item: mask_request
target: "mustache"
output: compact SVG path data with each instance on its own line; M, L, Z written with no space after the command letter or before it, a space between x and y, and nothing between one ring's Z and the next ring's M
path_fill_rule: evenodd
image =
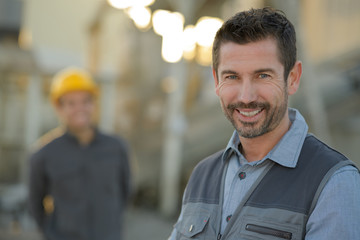
M227 109L233 111L237 108L244 108L251 109L262 108L266 110L270 108L270 104L265 102L252 102L248 103L238 102L236 103L232 103L227 105Z

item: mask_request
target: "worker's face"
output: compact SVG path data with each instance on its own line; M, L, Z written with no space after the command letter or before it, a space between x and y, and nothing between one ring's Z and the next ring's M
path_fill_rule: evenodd
M72 130L80 130L86 128L92 127L94 121L95 107L94 97L89 93L85 91L75 91L65 94L61 97L57 106L57 111L63 123L67 127Z
M289 75L287 85L284 79L284 67L279 60L276 42L272 37L267 39L242 45L231 42L225 43L220 47L219 64L218 69L213 71L216 87L216 93L219 97L224 112L226 116L233 125L240 136L247 138L252 138L260 136L277 128L281 123L286 124L285 117L287 117L288 95L295 93L298 87L298 83L301 73L301 63L297 62L294 68Z

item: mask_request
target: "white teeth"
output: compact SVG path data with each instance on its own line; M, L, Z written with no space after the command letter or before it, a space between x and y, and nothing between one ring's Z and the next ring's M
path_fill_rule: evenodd
M256 111L248 112L238 111L243 115L249 117L255 116L257 114L262 110L254 110Z

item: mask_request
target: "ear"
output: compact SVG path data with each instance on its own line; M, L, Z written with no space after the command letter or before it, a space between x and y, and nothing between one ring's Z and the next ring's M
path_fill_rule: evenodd
M299 87L301 75L302 73L302 63L301 61L297 61L294 66L290 72L288 76L288 84L287 86L289 95L292 95L296 93Z
M218 90L219 83L218 78L216 72L216 71L213 67L212 70L213 76L215 83L215 91L217 96L219 96L219 88Z
M62 113L63 111L62 104L58 101L53 103L53 107L55 111L55 112L59 118L62 118Z

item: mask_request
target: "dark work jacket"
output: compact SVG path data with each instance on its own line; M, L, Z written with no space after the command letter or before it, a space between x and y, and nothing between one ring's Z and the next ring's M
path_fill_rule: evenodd
M340 168L346 165L354 164L344 156L322 143L312 135L308 135L305 140L300 154L296 168L288 168L272 162L254 184L242 201L228 223L222 236L220 232L224 174L226 170L226 165L222 160L223 150L200 162L194 170L190 178L184 195L182 213L182 218L175 226L177 234L175 239L180 240L194 239L201 240L219 239L226 240L253 239L304 239L307 220L315 206L321 191L332 174Z
M71 135L67 133L46 145L30 157L29 202L30 212L48 240L121 240L121 230L123 210L129 194L130 173L127 148L123 140L97 132L95 138L87 147L79 145L78 141ZM42 203L45 196L50 195L54 202L54 209L52 213L46 214Z

